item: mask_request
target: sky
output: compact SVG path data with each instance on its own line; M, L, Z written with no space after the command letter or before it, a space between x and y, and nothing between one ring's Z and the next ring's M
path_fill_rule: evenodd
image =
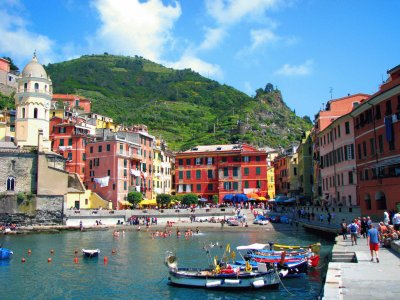
M328 100L358 93L372 94L377 92L382 81L387 79L387 70L400 64L400 27L399 23L400 1L394 0L157 0L0 0L0 56L11 57L20 70L30 61L35 50L41 64L55 63L76 58L84 55L108 53L117 55L140 56L166 66L178 69L190 68L204 76L233 87L253 97L257 88L264 88L267 83L271 83L281 90L285 102L297 115L313 117Z

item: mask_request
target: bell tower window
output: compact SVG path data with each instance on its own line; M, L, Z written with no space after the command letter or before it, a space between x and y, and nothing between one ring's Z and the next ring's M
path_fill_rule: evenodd
M27 92L28 84L26 83L24 83L24 92Z
M37 83L34 84L35 92L38 92L39 90L39 84Z
M15 178L11 176L7 178L7 191L14 191L15 185Z
M34 118L37 119L38 117L38 109L36 108L34 108Z
M25 118L26 109L24 108L22 108L22 118Z

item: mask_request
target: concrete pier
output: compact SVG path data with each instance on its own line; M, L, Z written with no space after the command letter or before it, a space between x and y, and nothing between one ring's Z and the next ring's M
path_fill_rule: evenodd
M324 289L324 294L323 299L328 300L349 299L353 300L378 299L397 299L400 294L400 278L398 275L400 263L399 254L391 249L384 248L380 248L379 254L380 262L377 263L375 257L373 262L370 261L371 257L369 248L366 238L358 238L357 245L352 246L349 234L347 240L343 241L342 236L336 237L336 243L332 251L332 260L329 264Z

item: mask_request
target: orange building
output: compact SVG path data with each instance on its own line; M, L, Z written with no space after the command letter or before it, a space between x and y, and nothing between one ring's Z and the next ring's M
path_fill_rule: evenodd
M351 113L354 119L355 135L356 159L358 179L358 188L357 192L358 202L361 208L362 214L374 215L382 219L384 209L400 211L400 205L399 191L400 181L400 65L388 71L389 78L380 88L378 92L373 95Z

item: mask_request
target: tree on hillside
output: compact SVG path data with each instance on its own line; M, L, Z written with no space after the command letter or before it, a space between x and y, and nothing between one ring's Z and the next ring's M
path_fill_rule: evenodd
M265 93L269 93L273 91L274 89L273 85L270 83L268 83L265 87L264 91Z

